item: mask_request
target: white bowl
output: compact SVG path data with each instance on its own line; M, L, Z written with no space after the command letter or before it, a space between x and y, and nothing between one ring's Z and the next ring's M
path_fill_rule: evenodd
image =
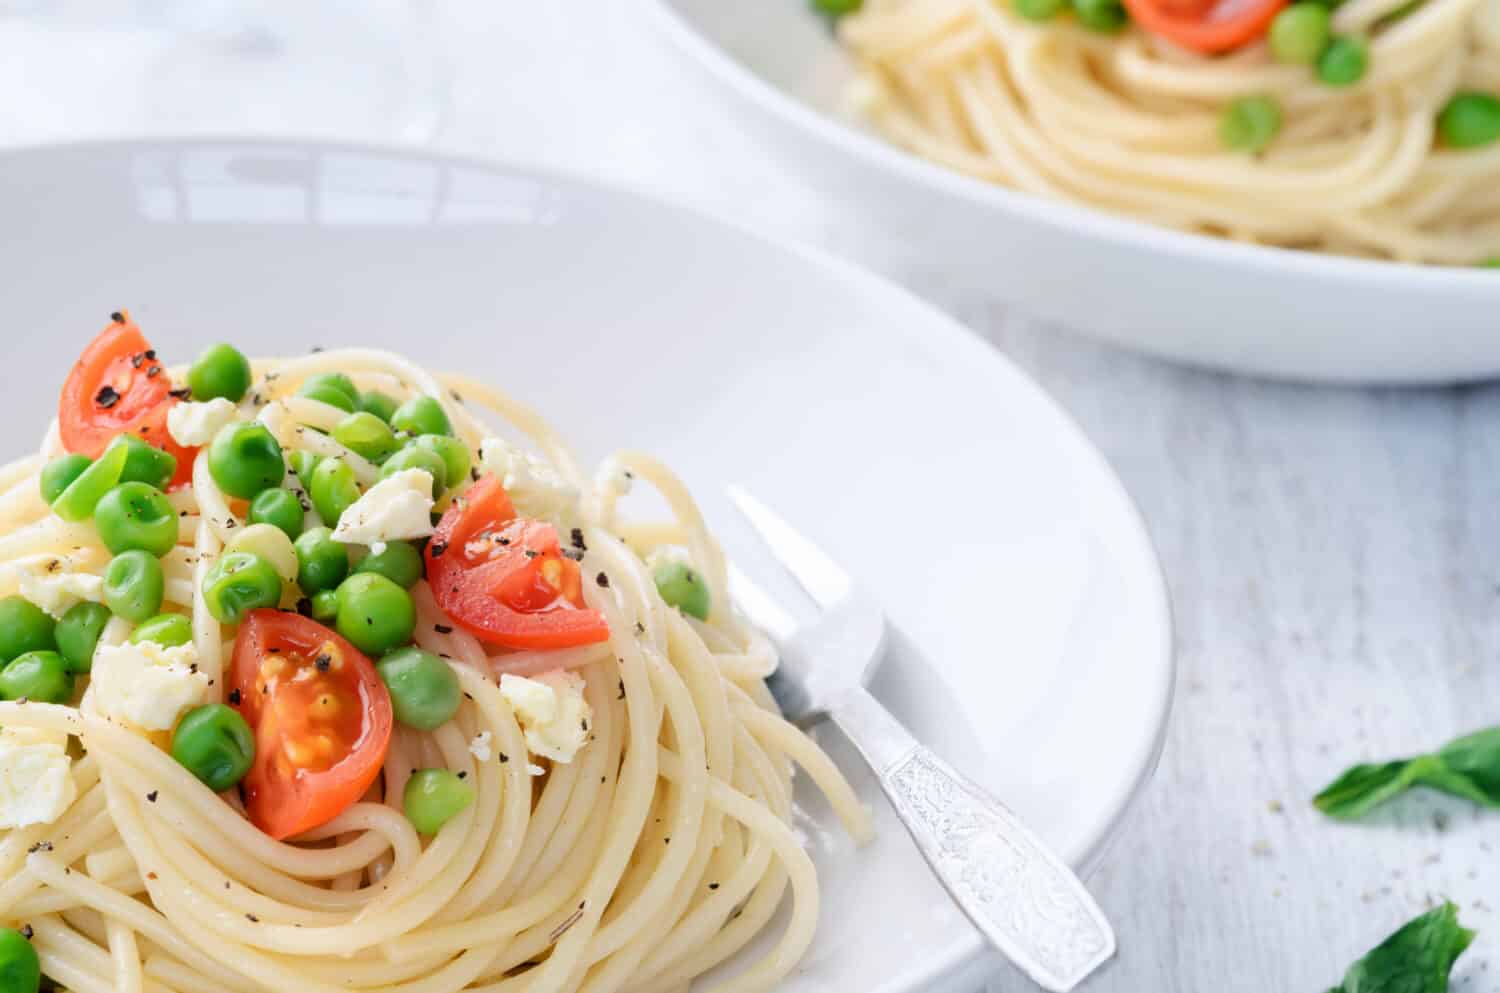
M703 0L645 0L675 51L721 97L720 106L757 134L770 154L811 178L826 195L879 222L907 251L904 261L992 291L1036 316L1161 356L1241 372L1313 380L1408 383L1478 379L1500 373L1500 271L1422 267L1252 246L1168 230L988 184L914 157L851 121L840 94L851 69L824 19L811 13L805 0L777 0L756 4Z
M39 443L70 362L114 310L128 308L168 362L186 360L211 341L232 341L254 355L301 353L316 345L361 344L398 350L425 364L492 380L542 411L591 460L618 446L654 450L682 473L732 553L757 549L723 493L735 481L766 499L843 561L885 604L898 634L874 687L921 738L1003 797L1078 868L1091 867L1155 763L1173 687L1166 589L1143 525L1113 473L1071 420L1016 368L950 320L901 290L842 263L784 247L648 200L542 175L415 155L298 143L200 143L94 145L0 156L0 211L12 236L0 243L10 334L4 337L8 458ZM818 865L824 908L817 940L786 992L951 990L989 964L976 934L937 885L854 752L830 733L822 736L877 816L878 841L854 852L819 799L804 794L802 827ZM795 606L793 590L763 555L740 562Z

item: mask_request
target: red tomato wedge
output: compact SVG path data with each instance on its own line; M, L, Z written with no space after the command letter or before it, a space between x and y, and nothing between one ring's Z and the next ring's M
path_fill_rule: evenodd
M242 784L249 819L272 839L283 840L328 822L362 797L382 768L393 727L393 712L389 694L369 659L336 633L301 615L269 609L249 611L237 635L230 679L230 701L255 732L255 762Z
M1239 48L1262 37L1278 12L1288 4L1289 0L1140 0L1122 0L1133 20L1145 30L1184 47L1206 54L1219 54Z
M454 502L438 525L426 551L426 575L438 605L457 623L482 640L506 648L544 650L606 641L610 632L603 614L584 605L578 563L563 555L555 527L547 523L518 517L507 493L496 477L486 475Z
M166 412L179 400L171 395L172 383L147 340L127 314L122 313L87 346L65 381L59 404L59 431L65 449L96 459L113 438L125 432L135 433L150 443L171 453L177 460L177 471L170 485L174 488L190 480L196 449L183 448L172 439L166 427Z

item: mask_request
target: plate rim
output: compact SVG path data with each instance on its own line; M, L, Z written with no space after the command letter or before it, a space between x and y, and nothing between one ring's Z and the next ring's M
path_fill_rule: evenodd
M940 350L962 353L967 362L985 370L985 377L1024 392L1033 403L1050 412L1058 428L1071 440L1080 458L1102 477L1146 573L1141 591L1157 650L1151 670L1157 685L1152 700L1152 733L1138 753L1135 775L1106 806L1107 810L1072 865L1085 878L1097 868L1156 771L1167 740L1177 681L1175 629L1169 585L1146 519L1116 470L1070 412L1018 364L950 314L900 284L823 249L783 237L656 190L649 190L579 170L374 142L226 135L211 136L88 139L0 149L0 177L15 159L44 159L53 155L102 150L118 151L227 146L246 150L256 148L374 155L416 162L438 163L580 190L592 197L629 199L650 212L673 212L691 223L719 229L769 252L791 255L829 279L848 283L855 292L877 294L925 316L928 325L914 341L941 341ZM917 993L979 962L988 948L977 933L969 930L911 973L903 974L882 987L883 993Z
M1431 265L1300 250L1273 245L1245 243L1169 228L1071 201L1053 200L984 181L925 160L805 103L753 71L693 25L672 0L643 0L646 10L671 43L739 97L790 123L803 136L893 175L927 195L938 193L976 204L988 210L1019 215L1057 229L1067 229L1126 248L1146 248L1166 256L1241 267L1259 271L1296 271L1307 277L1340 280L1356 285L1400 279L1410 283L1413 292L1458 288L1471 292L1493 291L1500 300L1500 279L1478 267Z

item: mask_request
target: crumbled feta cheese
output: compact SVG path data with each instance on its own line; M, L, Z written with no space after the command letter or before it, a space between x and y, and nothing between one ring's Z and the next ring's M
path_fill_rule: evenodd
M545 775L546 771L543 767L536 764L528 762L527 767L527 772L530 776L537 777Z
M54 823L77 798L77 787L71 773L71 760L66 751L66 742L46 741L28 742L12 733L24 729L8 729L0 738L0 829L15 829L33 825Z
M517 508L526 516L541 517L555 514L574 506L579 495L577 489L566 482L548 462L502 439L492 437L483 440L480 447L480 460L485 470L498 478Z
M502 675L499 686L501 694L510 704L522 728L528 748L532 753L563 763L569 763L587 743L592 711L584 696L585 681L572 672L558 670L543 674L534 679L507 674Z
M100 576L66 571L66 563L60 559L54 559L47 565L57 568L26 566L19 571L19 590L22 596L58 620L73 606L83 600L103 602L103 581Z
M482 762L490 761L493 754L491 747L492 735L491 731L484 731L477 734L469 743L468 750L475 759Z
M617 458L610 456L602 462L595 474L594 485L596 490L613 501L627 496L631 490L634 477Z
M433 481L430 473L419 469L405 469L379 481L342 513L332 536L334 541L370 545L388 541L420 538L433 534L431 518Z
M198 447L208 444L226 426L238 419L238 409L234 403L224 397L218 397L205 402L183 402L175 404L168 410L167 419L168 432L177 443L186 447Z
M191 643L167 648L148 640L137 644L103 645L97 647L93 664L90 692L105 713L147 730L171 730L184 711L205 702L209 678L197 669L197 648Z

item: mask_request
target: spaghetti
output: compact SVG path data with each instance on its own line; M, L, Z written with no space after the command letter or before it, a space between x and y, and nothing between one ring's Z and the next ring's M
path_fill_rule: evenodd
M1076 0L1073 18L1041 0L868 0L861 11L840 20L840 36L861 64L854 97L862 112L892 140L926 158L978 178L1044 196L1084 203L1157 224L1251 242L1412 262L1470 265L1500 257L1500 1L1484 0L1346 0L1340 6L1307 0L1280 11L1286 21L1271 21L1285 0L1125 0L1118 17L1151 20L1114 34L1085 27L1091 7ZM1264 11L1232 45L1214 33L1231 14Z
M607 641L558 649L496 650L447 616L425 580L412 586L416 647L449 660L463 695L452 718L430 732L398 724L376 778L363 797L326 822L280 842L251 822L235 789L217 795L166 749L168 738L121 722L83 682L68 702L0 702L5 734L69 735L76 797L55 820L0 832L0 920L28 934L45 976L75 993L350 993L676 991L730 959L763 931L789 894L789 922L763 958L723 971L723 993L768 990L792 969L814 936L819 893L814 868L791 825L793 761L808 771L856 838L869 833L867 814L828 757L780 716L762 680L776 664L772 647L728 607L723 556L685 489L660 463L640 453L620 453L590 482L548 425L518 402L469 378L434 375L392 354L353 349L254 363L254 386L236 406L235 418L268 426L293 465L302 452L344 462L366 490L379 479L378 467L328 434L346 412L296 392L312 376L335 372L399 402L421 395L436 400L470 453L493 434L465 404L482 405L535 445L543 457L517 455L536 479L554 479L546 519L577 545L584 605L608 622ZM236 630L216 618L201 590L247 522L243 503L217 485L206 446L196 456L191 484L169 494L181 520L179 543L163 557L166 610L191 617L195 672L207 677L210 699L235 702ZM0 469L0 596L14 595L28 569L61 567L76 575L100 575L110 558L92 524L64 522L41 499L37 475L64 448L55 426L39 454ZM568 763L538 755L496 676L563 668L583 677L587 741ZM472 788L472 800L429 838L419 834L402 809L408 783L423 766L450 771ZM703 621L665 604L647 563L664 557L691 564L706 585L712 608ZM631 480L656 487L672 512L669 521L632 525L616 506ZM116 616L99 635L100 646L127 645L133 624ZM439 511L481 483L465 478L439 500ZM520 472L511 494L521 512L547 501L526 502ZM285 483L301 496L296 472Z

